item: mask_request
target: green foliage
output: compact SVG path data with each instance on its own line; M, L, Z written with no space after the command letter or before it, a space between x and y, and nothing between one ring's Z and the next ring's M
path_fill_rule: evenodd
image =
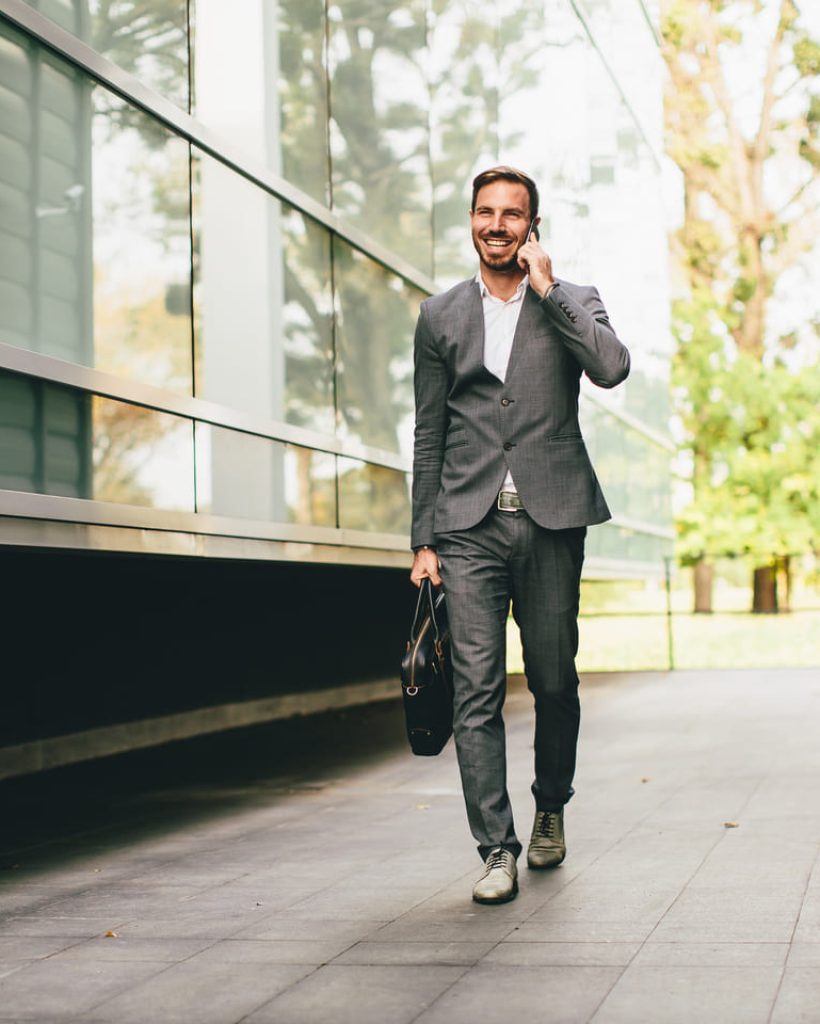
M793 52L793 60L794 66L800 76L807 78L813 78L820 74L820 43L804 34L794 43Z
M723 54L743 43L749 13L761 4L727 4L714 0L666 0L662 23L664 53L673 81L667 100L668 150L683 172L686 192L685 223L678 235L679 253L689 286L688 296L674 304L672 322L678 345L673 362L674 400L683 431L693 500L678 518L678 552L685 565L720 556L748 555L758 564L770 564L774 558L813 549L820 531L820 363L785 357L801 345L796 331L775 339L767 327L766 308L781 275L815 239L800 243L806 219L817 215L816 207L792 207L780 212L754 184L764 179L767 161L782 163L787 152L798 175L801 162L820 168L820 102L814 81L820 69L820 45L801 28L798 8L788 0L780 0L779 37L772 39L772 54L780 63L780 73L771 80L773 120L748 128L732 105L737 101L724 74ZM777 87L790 92L789 103L778 107Z
M793 371L781 358L765 362L734 348L724 322L724 312L706 290L699 290L691 299L674 304L673 320L679 343L672 370L679 412L686 437L684 446L692 452L695 499L678 518L679 556L685 565L706 557L749 555L760 561L812 548L820 526L820 362Z

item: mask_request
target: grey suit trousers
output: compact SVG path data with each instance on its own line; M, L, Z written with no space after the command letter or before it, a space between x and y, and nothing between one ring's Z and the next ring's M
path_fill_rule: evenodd
M535 702L535 774L532 790L538 810L560 810L572 795L580 714L575 656L577 652L579 592L586 527L552 530L538 526L524 511L507 512L493 509L480 523L470 529L435 535L451 630L455 688L454 734L469 824L482 858L500 845L518 856L522 848L516 835L506 780L505 732L502 713L506 688L506 626L510 605L521 634L527 683Z

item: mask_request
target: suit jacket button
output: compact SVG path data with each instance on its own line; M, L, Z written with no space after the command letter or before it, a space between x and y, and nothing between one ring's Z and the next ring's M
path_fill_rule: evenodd
M512 443L508 442L504 443L503 447L505 451L509 451L514 447Z
M501 405L505 407L509 406L510 402L511 401L507 398L502 398L501 401Z

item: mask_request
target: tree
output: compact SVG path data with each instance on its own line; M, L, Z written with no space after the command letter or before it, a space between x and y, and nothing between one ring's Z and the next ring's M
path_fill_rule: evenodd
M817 529L816 463L820 364L809 352L817 337L807 294L787 327L771 315L774 301L786 293L788 282L817 241L820 224L820 86L820 45L807 30L793 0L665 0L662 16L663 55L670 74L666 110L669 153L683 173L684 222L674 241L687 292L673 307L673 327L679 344L674 364L675 397L690 460L691 503L680 518L681 557L695 568L696 610L711 610L710 559L723 555L750 555L754 562L754 611L777 611L776 573L792 553L810 548Z

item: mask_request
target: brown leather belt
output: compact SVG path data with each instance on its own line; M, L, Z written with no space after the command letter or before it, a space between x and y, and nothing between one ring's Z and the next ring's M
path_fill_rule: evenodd
M500 490L497 499L497 508L502 511L507 512L515 512L524 510L523 504L517 492Z

